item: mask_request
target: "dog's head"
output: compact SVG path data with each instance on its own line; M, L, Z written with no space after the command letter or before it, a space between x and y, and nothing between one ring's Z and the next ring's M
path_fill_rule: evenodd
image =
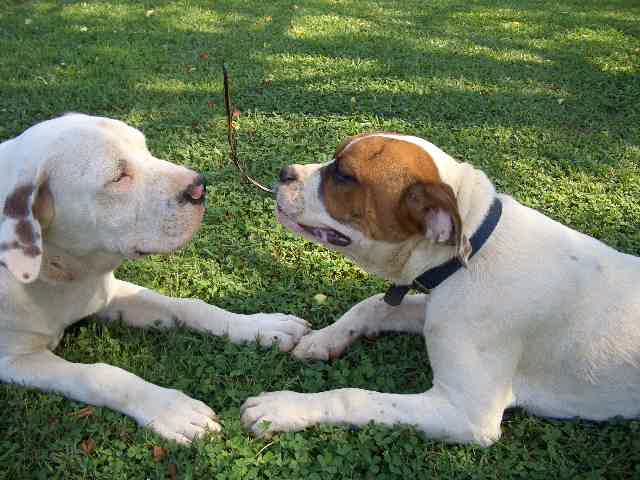
M338 250L377 273L385 271L384 266L376 266L377 261L386 262L404 247L423 240L448 247L465 262L471 247L464 233L454 189L443 180L442 162L437 162L425 147L428 143L418 138L392 134L367 134L349 138L339 145L332 160L326 164L292 165L282 169L277 190L277 217L284 226L308 239Z
M73 256L86 256L95 253L105 253L124 258L135 258L152 253L168 252L179 247L189 240L200 225L204 210L203 202L205 193L202 177L191 170L156 158L147 149L144 134L120 121L78 114L69 114L33 126L18 137L0 144L0 167L3 173L0 181L0 261L19 281L27 283L37 279L40 270L44 247L49 244Z

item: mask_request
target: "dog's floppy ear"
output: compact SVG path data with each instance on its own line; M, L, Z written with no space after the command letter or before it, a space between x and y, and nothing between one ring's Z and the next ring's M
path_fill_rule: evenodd
M42 232L43 226L47 226L53 217L53 200L42 168L34 162L26 161L18 163L6 163L12 167L4 182L0 182L0 204L2 204L2 215L0 219L0 265L5 266L21 283L29 283L35 280L39 275L43 253Z
M435 243L454 245L456 249L456 255L465 267L471 252L471 245L463 231L462 223L455 194L450 186L442 182L419 182L410 186L404 191L401 201L401 207L405 214L418 228L425 237Z

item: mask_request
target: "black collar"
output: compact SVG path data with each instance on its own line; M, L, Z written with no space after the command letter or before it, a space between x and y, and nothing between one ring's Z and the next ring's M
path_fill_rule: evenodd
M384 301L391 306L396 306L400 304L407 293L412 288L421 292L426 293L440 284L460 269L463 265L456 256L443 264L430 269L426 271L419 276L409 285L392 286L388 289L384 297ZM483 221L470 240L472 250L469 258L473 257L485 243L496 227L500 219L502 212L502 203L496 195Z

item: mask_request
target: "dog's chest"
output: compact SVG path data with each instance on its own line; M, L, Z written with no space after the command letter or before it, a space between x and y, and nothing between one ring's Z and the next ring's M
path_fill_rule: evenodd
M3 313L0 317L0 337L13 336L12 345L28 348L30 344L35 347L55 348L61 337L65 328L79 320L95 313L105 307L108 300L108 278L86 278L83 282L74 282L73 284L51 285L38 281L28 285L20 285L13 282L1 293Z
M35 302L38 306L46 305L51 306L42 312L45 316L52 315L49 321L64 328L69 325L104 308L108 300L107 282L100 278L93 278L71 284L59 285L40 290L34 298Z

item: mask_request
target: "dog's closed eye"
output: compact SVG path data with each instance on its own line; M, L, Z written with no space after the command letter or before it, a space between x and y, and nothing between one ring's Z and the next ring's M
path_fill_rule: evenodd
M116 184L120 188L126 184L128 184L131 178L130 174L127 167L127 162L124 160L118 160L117 171L113 178L108 182L107 186L110 184Z
M339 164L336 162L334 165L333 178L336 182L342 184L357 183L357 179L351 175L345 172L341 169Z
M117 175L112 181L112 183L118 183L124 180L128 177L130 177L131 176L127 174L126 171L122 170Z

